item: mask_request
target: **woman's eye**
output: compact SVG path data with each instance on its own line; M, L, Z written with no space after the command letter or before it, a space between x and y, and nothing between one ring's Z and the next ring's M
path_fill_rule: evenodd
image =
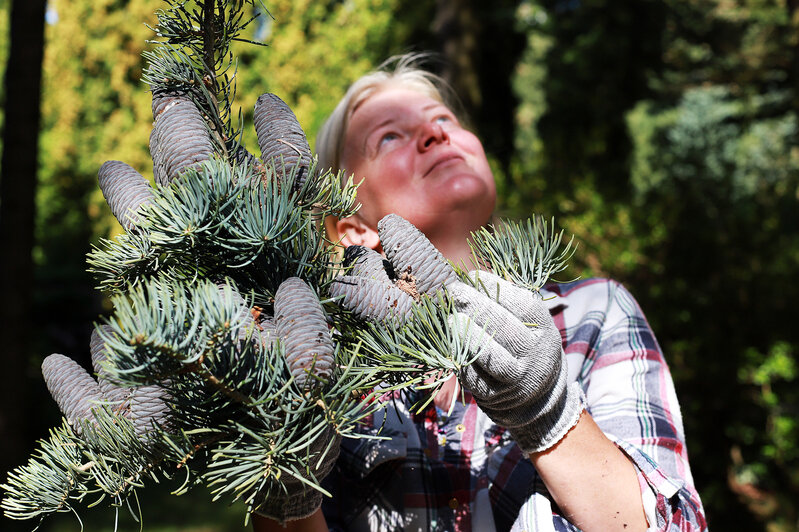
M385 144L397 139L398 135L394 133L384 133L380 138L378 144L378 146L382 146Z
M439 116L434 119L434 122L439 124L443 123L447 123L451 122L451 120L449 116L443 115Z

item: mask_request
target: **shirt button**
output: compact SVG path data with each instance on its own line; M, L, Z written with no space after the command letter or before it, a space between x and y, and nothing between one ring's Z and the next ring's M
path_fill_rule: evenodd
M464 425L462 424L458 424L456 427L456 431L460 433L464 432L466 430Z
M458 508L459 504L459 503L458 499L453 497L449 502L449 507L454 510Z

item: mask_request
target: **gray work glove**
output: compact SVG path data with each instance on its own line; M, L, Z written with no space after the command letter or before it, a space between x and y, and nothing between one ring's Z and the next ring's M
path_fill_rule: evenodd
M282 523L294 520L302 519L311 515L322 505L323 493L311 487L294 477L282 479L285 491L273 491L267 494L263 494L264 501L256 508L255 513ZM339 455L341 438L332 426L327 426L321 433L306 449L299 452L307 455L309 470L299 472L302 477L311 481L311 473L317 482L321 482L330 472L334 466Z
M473 364L463 368L459 376L464 387L470 391L481 408L493 421L509 430L513 438L525 453L543 451L555 444L575 425L583 408L581 389L576 382L567 384L568 368L562 348L560 333L540 295L502 279L490 272L470 272L471 278L478 288L459 282L451 284L446 288L458 311L451 320L471 343L471 351L481 353Z
M456 311L451 320L478 359L459 373L459 380L472 394L480 407L496 423L507 428L525 453L542 451L557 443L576 423L583 408L582 393L577 383L567 384L567 366L562 348L560 334L539 294L528 291L487 272L471 272L472 285L459 281L450 265L420 231L397 215L388 215L378 223L378 232L387 258L388 276L379 271L380 262L369 251L359 250L350 276L344 276L330 288L333 295L341 295L343 305L365 319L395 319L399 311L407 317L408 301L396 292L403 291L413 296L415 291L423 293L444 289L453 301Z

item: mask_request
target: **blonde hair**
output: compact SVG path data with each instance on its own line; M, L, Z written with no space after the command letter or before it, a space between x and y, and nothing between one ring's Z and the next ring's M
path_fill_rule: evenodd
M421 68L421 64L430 58L430 54L418 53L410 53L391 57L383 62L377 69L363 76L353 83L321 128L316 138L316 151L318 158L318 166L321 170L330 168L334 172L341 170L341 157L349 121L356 109L373 94L387 87L397 87L417 91L444 104L457 115L460 115L460 105L451 87L439 76Z

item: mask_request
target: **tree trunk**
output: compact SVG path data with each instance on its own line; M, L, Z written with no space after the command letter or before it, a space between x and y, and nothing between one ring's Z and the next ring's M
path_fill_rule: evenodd
M441 73L442 77L451 84L460 99L465 111L475 124L486 151L495 156L506 176L513 151L515 129L514 114L518 101L512 89L512 79L514 71L526 43L526 36L517 29L515 21L519 0L497 0L490 2L479 0L437 0L435 18L432 25L432 31L437 41L437 46L446 60L446 65Z
M793 106L795 111L799 114L799 0L787 0L786 5L788 16L793 33L793 50L789 73L789 78L792 82L790 85L793 91Z
M13 0L10 13L10 47L5 76L5 116L0 173L0 273L0 364L4 376L0 394L0 440L3 446L1 474L23 463L28 452L30 429L26 416L29 379L25 377L30 353L30 338L32 334L32 304L34 221L40 111L40 97L44 40L45 0Z

